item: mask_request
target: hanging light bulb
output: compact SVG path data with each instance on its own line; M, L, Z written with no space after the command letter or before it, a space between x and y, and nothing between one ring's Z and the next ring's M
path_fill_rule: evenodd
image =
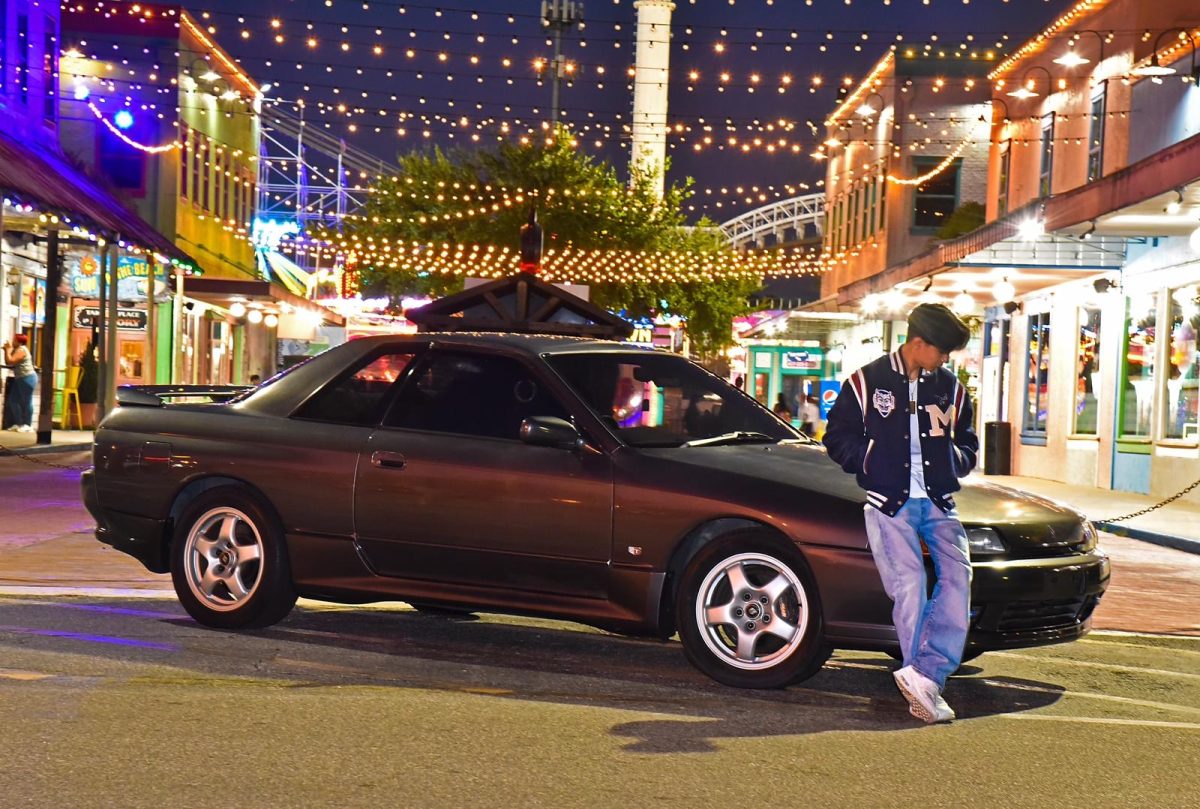
M278 324L279 320L277 315L273 313L269 313L264 316L263 321L264 325L270 328L275 328Z
M257 324L263 321L264 315L262 311L258 309L252 309L247 312L247 320L253 324Z
M1014 285L1005 277L994 285L993 289L993 293L995 301L1002 304L1012 301L1014 299L1016 292Z
M232 316L236 318L242 318L246 313L246 305L240 301L235 301L229 306L229 311Z
M1031 217L1023 220L1018 225L1018 236L1024 241L1034 241L1045 234L1045 229L1044 224L1040 219Z
M953 300L952 307L955 312L961 315L969 314L973 312L975 308L975 300L968 292L964 291L958 294Z

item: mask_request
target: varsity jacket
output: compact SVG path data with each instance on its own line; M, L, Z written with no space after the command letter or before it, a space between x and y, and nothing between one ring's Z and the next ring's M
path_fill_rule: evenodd
M868 503L893 517L909 498L910 479L910 427L908 370L899 349L868 364L843 381L839 397L829 412L823 441L830 457L849 473L855 474L859 485L866 491ZM925 487L928 496L943 511L954 507L952 493L960 489L959 478L968 474L976 463L979 442L973 430L973 406L961 383L948 369L940 368L934 372L920 372L916 400Z

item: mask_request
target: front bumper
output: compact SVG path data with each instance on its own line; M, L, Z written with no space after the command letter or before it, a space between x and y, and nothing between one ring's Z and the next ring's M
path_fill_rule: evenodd
M1111 569L1108 557L1098 551L1064 557L973 562L971 621L967 650L976 652L1051 644L1075 640L1090 631L1092 614L1109 583Z

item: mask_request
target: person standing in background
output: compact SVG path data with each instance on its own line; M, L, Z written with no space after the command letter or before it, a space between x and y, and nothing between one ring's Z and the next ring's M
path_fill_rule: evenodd
M13 377L5 394L3 421L5 429L20 432L32 432L32 399L37 380L37 375L28 346L28 337L22 333L14 337L12 344L6 342L3 346L5 364L13 369Z

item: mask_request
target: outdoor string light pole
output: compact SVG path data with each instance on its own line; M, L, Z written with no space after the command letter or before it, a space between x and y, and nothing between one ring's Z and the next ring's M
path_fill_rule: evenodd
M553 39L554 55L550 66L552 71L551 82L552 89L551 110L551 122L556 128L559 118L559 107L560 81L566 72L566 62L562 55L562 40L563 30L583 25L583 4L574 0L542 0L541 11L543 25L553 30Z

